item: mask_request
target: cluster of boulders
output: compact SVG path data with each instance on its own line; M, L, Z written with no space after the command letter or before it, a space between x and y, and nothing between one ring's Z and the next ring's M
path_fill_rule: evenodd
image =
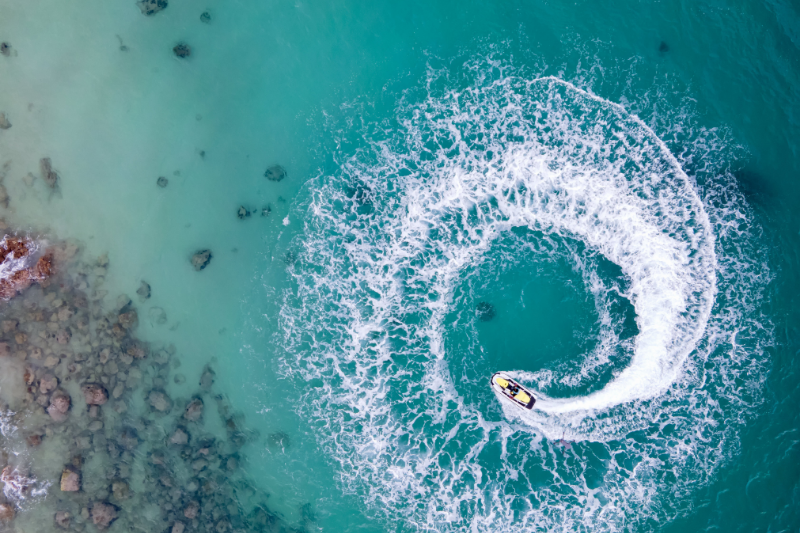
M31 255L36 247L29 239L6 235L0 242L0 269L4 274L0 281L0 300L9 300L35 283L46 283L52 272L52 254L45 253L33 262Z
M234 413L224 396L213 392L214 370L207 366L196 379L197 389L188 399L171 396L169 383L186 383L186 376L174 372L181 365L173 347L144 343L135 334L140 314L130 299L122 295L111 308L104 306L108 260L105 256L87 264L75 260L79 247L62 243L50 247L51 260L58 266L47 283L31 286L0 307L0 363L3 369L18 369L22 394L12 412L0 407L0 412L10 413L9 422L18 427L19 444L26 453L3 455L2 492L25 498L44 498L33 510L52 509L52 531L126 531L141 528L144 519L147 530L174 533L241 533L253 531L293 531L264 504L268 496L259 491L244 473L241 447L254 436L243 428L242 417ZM63 455L63 466L46 481L34 463L26 465L19 461L57 452ZM0 527L23 516L14 499L0 498ZM218 415L227 433L223 436L207 432L205 420ZM151 286L143 281L137 293L143 301L150 297ZM15 447L12 441L1 441L3 450ZM37 496L41 488L50 483L46 496ZM9 243L7 254L20 243ZM271 440L284 441L284 437L270 436Z

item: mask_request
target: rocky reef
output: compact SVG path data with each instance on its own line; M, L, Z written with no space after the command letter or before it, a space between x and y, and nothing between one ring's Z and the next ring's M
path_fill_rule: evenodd
M144 342L136 333L140 313L129 297L122 295L109 304L104 282L109 266L108 257L84 261L79 244L60 242L47 244L28 238L5 236L0 253L4 262L23 259L35 252L41 255L34 265L3 273L3 283L18 272L29 272L24 283L9 286L0 307L0 388L5 405L0 405L0 459L2 495L0 499L0 531L15 531L15 524L29 512L38 516L36 531L131 531L225 533L296 531L268 507L268 495L260 491L244 471L247 461L241 447L258 436L245 429L242 416L234 412L225 397L214 390L214 369L208 365L195 377L196 389L186 398L170 394L170 383L191 383L184 375L175 372L182 364L174 346ZM138 294L143 301L151 296L150 285L143 281ZM212 431L207 427L222 427L225 435Z

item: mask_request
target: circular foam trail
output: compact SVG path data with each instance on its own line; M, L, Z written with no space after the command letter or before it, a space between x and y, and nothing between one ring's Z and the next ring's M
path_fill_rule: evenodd
M340 465L342 485L392 517L402 516L419 530L492 531L501 520L519 527L571 531L584 527L608 529L666 512L658 502L664 470L678 476L690 471L693 484L710 476L719 460L706 452L708 446L722 449L730 436L719 424L732 414L717 401L740 394L729 375L758 379L745 357L719 343L730 331L748 329L744 316L714 310L720 275L727 300L750 302L758 284L731 284L732 260L717 253L733 247L741 235L730 233L730 212L715 206L711 217L693 182L650 128L620 107L554 77L529 80L506 74L491 78L479 63L472 66L472 84L430 91L426 98L401 105L395 120L364 133L365 145L341 165L340 171L310 183L305 211L301 258L291 267L295 285L286 295L281 314L285 372L317 386L298 403L301 413L317 426L322 445ZM457 303L452 294L467 268L479 262L508 232L521 227L548 236L581 241L587 254L598 254L618 267L626 281L623 295L634 306L638 336L627 345L631 362L594 393L555 399L546 394L555 380L576 380L552 370L511 374L536 391L538 408L528 414L505 405L505 421L499 421L457 392L445 349L445 317ZM582 459L559 461L555 440L578 442ZM586 379L607 357L587 358L579 372ZM493 394L485 383L471 395ZM602 272L586 272L585 278L603 280ZM603 340L598 351L620 349ZM441 83L433 72L428 87ZM752 271L751 263L734 267ZM671 479L670 490L683 485Z

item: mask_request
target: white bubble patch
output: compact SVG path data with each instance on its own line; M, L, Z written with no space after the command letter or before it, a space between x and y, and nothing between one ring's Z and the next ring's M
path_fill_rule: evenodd
M370 130L365 145L342 164L340 172L315 179L296 218L304 223L300 257L291 270L296 286L286 294L281 316L284 372L312 385L300 410L317 428L324 448L339 465L343 488L362 495L375 511L419 531L497 531L498 524L552 531L621 530L635 522L681 514L680 495L709 478L735 447L735 424L756 400L741 393L729 378L741 375L753 391L758 388L764 341L731 342L731 336L759 328L747 321L758 304L759 282L729 275L764 268L755 257L742 257L739 241L751 238L746 229L732 230L728 220L746 211L745 206L712 206L708 198L742 201L727 185L710 185L705 196L654 131L622 108L554 77L526 80L512 75L484 77L480 62L472 66L473 81L459 88L430 90L426 98L399 106L396 120ZM508 408L505 420L496 421L456 391L446 351L444 319L456 304L452 293L465 273L514 227L575 240L620 268L627 298L635 310L638 334L627 346L630 362L594 393L563 398L546 396L553 379L570 380L551 371L511 373L536 392L537 404L530 413ZM581 367L584 379L609 358L596 354ZM725 294L725 310L719 309L718 293ZM601 341L599 351L620 348ZM587 280L603 277L589 271Z

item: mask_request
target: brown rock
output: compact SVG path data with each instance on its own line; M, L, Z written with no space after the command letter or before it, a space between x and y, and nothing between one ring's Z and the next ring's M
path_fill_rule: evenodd
M62 473L60 485L61 490L65 492L75 492L80 490L80 474L72 469L64 469Z
M57 526L64 529L68 529L70 525L71 515L68 511L58 511L55 515L54 519Z
M106 403L108 399L108 394L106 390L102 385L95 383L90 383L83 386L82 389L87 405L102 405Z
M58 385L58 379L54 375L50 374L45 374L40 380L39 389L42 394L48 394L56 389Z
M118 509L112 504L104 502L95 502L91 510L91 515L92 521L97 528L101 530L107 529L118 517Z
M37 434L31 434L33 435L29 435L26 439L28 446L33 447L37 447L41 444L43 437L43 435Z
M57 390L51 397L49 406L47 411L53 421L58 422L62 422L67 419L67 414L71 405L71 400L68 394L62 390Z
M127 312L119 314L118 319L121 326L126 329L131 329L135 327L138 322L138 316L135 310L131 310Z
M10 521L14 519L15 515L15 509L11 504L7 503L0 503L0 520L5 521Z
M11 355L11 350L9 344L6 342L0 342L0 357L7 357Z
M125 500L129 497L130 493L129 486L126 482L121 480L117 480L112 483L112 492L114 496L117 500Z

